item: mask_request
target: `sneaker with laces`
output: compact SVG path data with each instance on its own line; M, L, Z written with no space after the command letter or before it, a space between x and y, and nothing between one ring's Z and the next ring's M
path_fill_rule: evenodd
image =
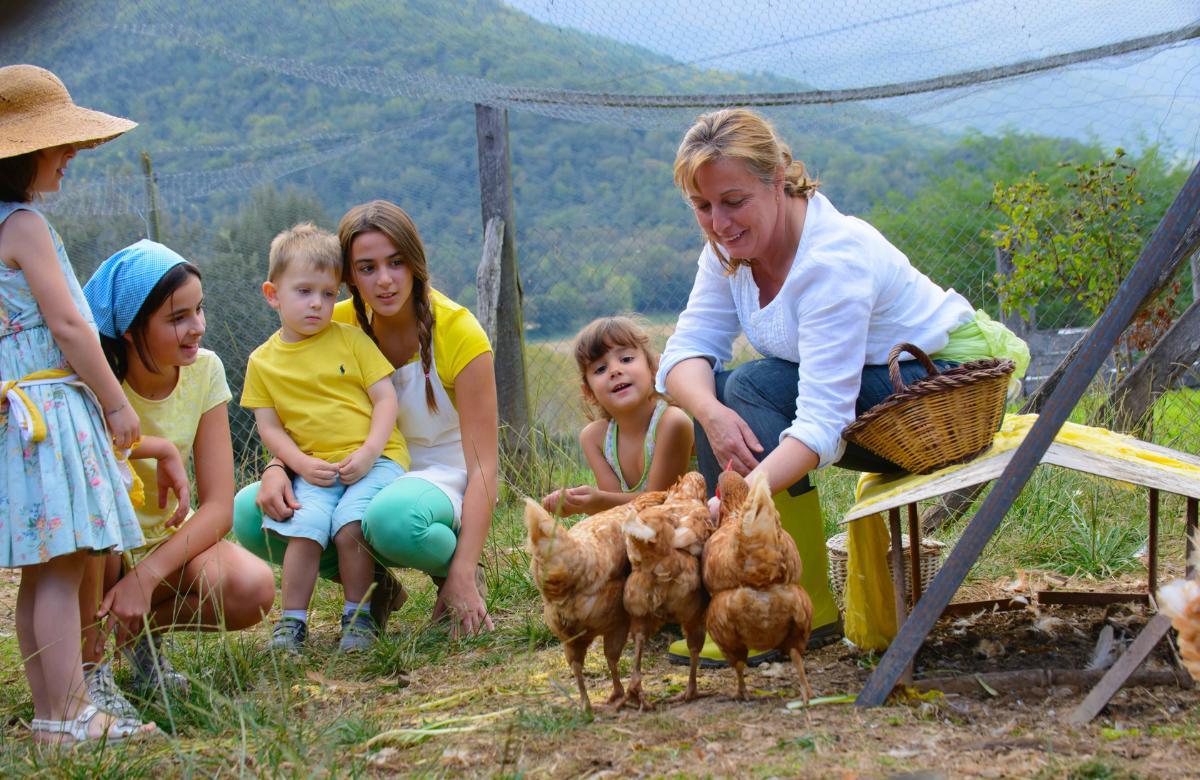
M341 621L341 638L339 642L339 652L355 652L365 650L372 646L378 639L379 629L374 619L366 612L359 611L353 614L343 614Z
M140 720L140 713L125 697L116 683L110 661L94 664L84 665L84 679L92 703L101 710L119 718Z
M127 657L130 662L134 686L141 691L162 690L178 695L185 694L190 688L190 684L186 676L176 670L164 653L162 636L147 637L143 635L137 641L131 650L127 651Z
M307 625L305 621L290 617L284 617L276 623L272 630L272 637L268 645L269 649L296 653L300 653L307 638Z

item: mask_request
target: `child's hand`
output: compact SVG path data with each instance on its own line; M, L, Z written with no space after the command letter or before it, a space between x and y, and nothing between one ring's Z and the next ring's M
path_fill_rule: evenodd
M175 527L182 523L190 509L190 488L186 472L179 452L173 445L166 449L165 457L158 458L156 470L159 509L165 509L169 492L174 493L178 501L177 509L165 523L165 527Z
M116 449L123 450L129 449L140 436L140 422L136 413L126 401L117 409L105 415L106 421Z
M147 572L140 571L141 567L136 567L123 577L104 595L97 613L98 618L109 617L109 628L115 628L117 633L117 647L123 646L140 631L145 617L151 609L151 596L161 580Z
M337 471L343 483L348 485L357 482L369 472L379 457L377 454L373 455L367 447L360 447L336 465Z
M338 467L333 464L311 456L305 456L304 461L297 465L300 467L294 469L301 477L314 486L326 487L333 485L338 475Z
M566 517L575 514L588 513L592 502L597 496L597 490L592 485L582 485L576 487L557 490L548 495L543 499L542 504L546 511Z

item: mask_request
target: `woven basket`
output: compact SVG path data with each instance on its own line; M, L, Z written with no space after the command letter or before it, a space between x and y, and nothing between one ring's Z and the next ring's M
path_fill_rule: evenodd
M847 532L842 532L828 539L826 545L828 551L830 584L837 600L841 602L844 597L848 566ZM922 588L922 592L927 591L930 582L940 568L945 544L934 539L922 538L919 570ZM902 538L903 565L907 592L912 594L911 562L909 556L909 538L905 534ZM887 560L889 580L891 576L890 545Z
M924 352L911 344L900 343L891 350L888 360L889 375L895 392L845 428L842 437L890 461L911 473L928 473L948 465L969 460L990 446L1003 417L1008 379L1015 367L1012 360L991 358L969 362L940 372ZM912 354L926 369L928 376L905 386L900 374L899 357L904 351Z

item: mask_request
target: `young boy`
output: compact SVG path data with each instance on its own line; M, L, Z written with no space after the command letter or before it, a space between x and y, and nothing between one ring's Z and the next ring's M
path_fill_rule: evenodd
M288 539L283 562L282 591L283 617L274 627L270 647L297 652L307 638L307 612L323 551L332 537L337 550L338 568L345 597L339 650L352 651L370 647L379 632L363 599L373 579L374 561L361 532L361 520L369 500L381 489L403 473L409 462L407 447L396 427L398 404L390 379L394 369L370 338L357 328L330 321L340 288L342 263L337 237L306 222L276 235L270 246L268 278L262 288L268 304L279 313L281 328L250 355L241 404L253 409L262 443L295 474L293 489L300 508L285 522L264 517L263 528Z

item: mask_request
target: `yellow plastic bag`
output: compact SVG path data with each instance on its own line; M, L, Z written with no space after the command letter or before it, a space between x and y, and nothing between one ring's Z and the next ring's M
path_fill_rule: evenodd
M845 592L844 626L846 638L860 648L879 651L885 650L897 633L893 586L887 568L887 555L890 545L889 535L883 515L878 513L850 522L847 532L848 559ZM865 483L860 477L856 498L860 496Z

